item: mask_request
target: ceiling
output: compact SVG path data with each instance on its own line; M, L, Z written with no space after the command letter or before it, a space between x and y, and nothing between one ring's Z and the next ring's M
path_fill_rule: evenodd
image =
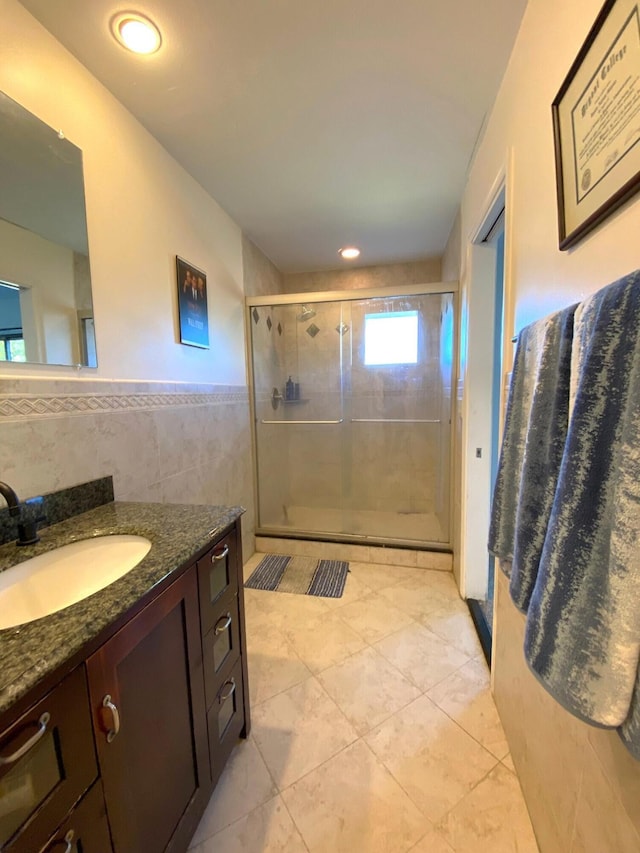
M363 251L356 265L389 263L441 255L459 203L474 146L497 92L527 0L233 0L146 0L118 5L109 0L22 0L23 5L99 79L195 178L283 272L337 268L345 263L338 258L338 248L353 243ZM151 17L162 31L163 47L152 57L130 55L111 36L108 25L114 13L133 9Z

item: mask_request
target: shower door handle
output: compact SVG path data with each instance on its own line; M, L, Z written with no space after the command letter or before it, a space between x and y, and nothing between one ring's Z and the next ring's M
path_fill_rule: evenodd
M353 423L405 423L428 424L437 424L441 423L441 419L404 419L382 418L355 418L350 420Z
M277 424L298 425L305 424L328 425L333 425L343 423L344 418L333 420L261 420L261 424Z

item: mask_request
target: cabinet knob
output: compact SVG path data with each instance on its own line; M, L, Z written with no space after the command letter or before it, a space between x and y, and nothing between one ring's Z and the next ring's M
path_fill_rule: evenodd
M120 716L117 707L112 701L110 694L106 694L103 699L102 706L110 711L112 717L113 725L107 732L106 737L107 742L111 743L120 731Z
M226 558L229 553L229 546L225 545L221 553L219 554L212 554L211 559L212 563L220 561Z
M38 730L20 747L14 752L7 756L0 756L0 766L5 766L14 763L24 756L45 734L50 718L49 712L44 712L38 720Z

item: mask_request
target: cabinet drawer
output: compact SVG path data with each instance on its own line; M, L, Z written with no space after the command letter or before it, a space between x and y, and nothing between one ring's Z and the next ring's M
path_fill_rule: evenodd
M98 775L93 741L90 710L84 667L79 667L0 736L0 848L7 853L30 853L39 850Z
M103 794L102 786L99 779L82 799L52 837L43 849L42 853L65 853L65 849L80 853L110 853L112 847Z
M211 706L227 673L240 656L240 628L237 595L222 598L217 611L218 617L203 639L203 657L205 677L205 691L207 709Z
M201 627L203 636L213 627L218 618L218 609L217 604L223 596L236 594L238 586L238 567L237 562L238 554L235 529L215 544L212 549L197 561L201 619Z
M244 702L241 660L236 665L222 684L207 715L212 781L216 783L244 725Z

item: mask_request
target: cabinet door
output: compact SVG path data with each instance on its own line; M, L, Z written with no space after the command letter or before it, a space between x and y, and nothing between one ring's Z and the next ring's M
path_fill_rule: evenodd
M0 735L0 849L9 853L30 853L40 849L75 803L98 776L84 667L79 667L11 726Z
M73 810L44 848L42 853L110 853L112 849L101 784L99 779Z
M210 792L201 646L199 632L197 581L195 567L190 569L108 641L87 663L98 755L114 849L118 853L159 853L166 850L186 848Z

